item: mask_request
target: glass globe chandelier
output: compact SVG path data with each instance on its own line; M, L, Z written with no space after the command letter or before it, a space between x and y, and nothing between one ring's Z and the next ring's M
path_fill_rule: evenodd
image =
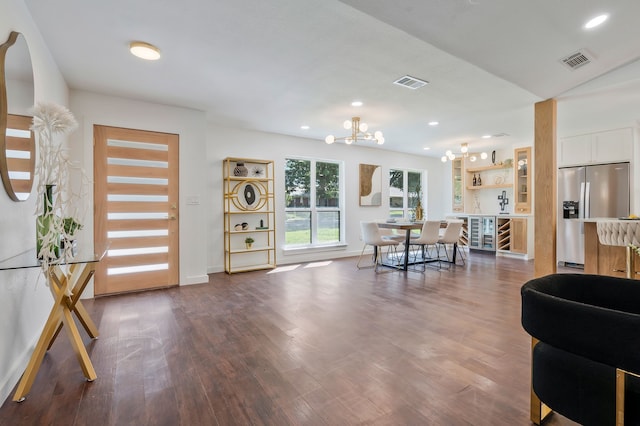
M352 117L352 120L347 120L343 123L343 127L352 131L351 135L342 137L336 137L333 135L328 135L325 139L326 144L332 144L337 141L343 140L347 144L351 144L356 142L359 140L368 140L375 141L378 145L382 145L385 140L382 131L376 131L373 133L368 132L368 125L360 121L360 117Z

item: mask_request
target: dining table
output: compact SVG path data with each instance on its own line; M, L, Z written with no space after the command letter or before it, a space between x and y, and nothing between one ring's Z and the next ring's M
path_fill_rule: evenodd
M383 266L391 267L407 271L409 263L409 251L411 243L411 230L421 230L423 226L424 222L420 221L415 221L411 222L405 221L386 221L384 222L378 222L378 227L386 229L403 230L405 231L405 235L403 259L401 264L387 264L383 263ZM452 259L446 263L450 263L455 264L456 262L457 243L454 243ZM444 219L441 223L441 228L446 228L448 222Z
M404 252L402 264L400 265L383 264L384 266L395 267L401 269L405 271L408 269L409 261L409 252L411 236L411 231L415 229L417 230L421 230L423 226L423 222L401 222L397 221L393 222L388 221L386 222L379 222L378 225L379 228L400 230L405 230Z

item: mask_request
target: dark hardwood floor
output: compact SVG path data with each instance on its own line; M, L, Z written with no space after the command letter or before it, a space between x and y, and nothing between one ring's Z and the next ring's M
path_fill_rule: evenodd
M377 274L371 269L356 270L354 258L235 275L213 274L207 284L88 300L84 303L102 333L94 342L84 336L99 379L86 382L63 332L46 356L30 394L22 404L7 400L0 409L0 425L342 425L529 425L530 339L520 326L520 286L533 276L533 262L472 253L466 266L440 272L429 269L424 273L391 271ZM574 424L554 414L547 425Z

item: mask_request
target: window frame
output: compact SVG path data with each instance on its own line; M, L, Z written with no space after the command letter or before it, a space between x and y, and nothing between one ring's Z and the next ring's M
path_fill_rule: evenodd
M306 161L310 162L309 207L287 207L286 202L287 190L283 187L283 192L285 196L284 211L285 222L284 227L284 237L283 250L294 250L320 248L346 246L345 225L345 168L344 161L313 157L288 156L284 158L285 164L285 183L286 181L286 164L288 160L301 161ZM317 207L317 187L316 183L317 163L329 163L338 165L338 207ZM288 212L309 212L311 217L310 220L310 228L311 240L309 243L297 244L286 244L286 218ZM318 214L323 212L338 212L339 228L339 240L330 242L318 242Z
M416 173L420 175L419 179L422 195L420 199L422 207L425 212L427 211L427 206L425 200L426 193L425 188L426 188L425 181L426 180L425 175L426 174L424 170L410 169L395 167L390 167L388 175L389 195L387 199L387 205L389 216L401 220L408 220L412 218L412 213L414 207L409 206L409 192L408 188L409 182L409 173ZM391 191L395 188L391 186L391 173L394 171L403 172L402 204L402 207L395 208L391 206ZM393 212L397 212L402 210L402 217L394 216Z

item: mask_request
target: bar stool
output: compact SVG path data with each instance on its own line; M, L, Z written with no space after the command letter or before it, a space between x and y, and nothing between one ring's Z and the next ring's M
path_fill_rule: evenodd
M629 245L640 246L640 222L634 221L608 220L610 221L596 221L597 232L600 244L614 246L624 246L626 249L626 278L634 279L635 263L635 253Z

